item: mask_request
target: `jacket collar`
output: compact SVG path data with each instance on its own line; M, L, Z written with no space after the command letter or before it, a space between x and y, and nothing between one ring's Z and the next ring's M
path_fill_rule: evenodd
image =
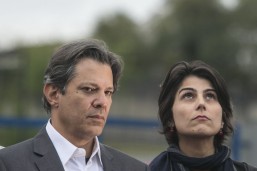
M40 171L50 171L48 170L55 171L64 171L64 169L62 165L59 157L48 135L46 131L45 126L36 136L33 141L33 150L35 155L39 156L40 157L35 160L36 167L37 166Z
M110 151L109 151L105 145L101 144L100 145L101 153L101 157L104 169L105 170L112 171L116 170L120 170L120 168L116 165L114 161L114 157Z

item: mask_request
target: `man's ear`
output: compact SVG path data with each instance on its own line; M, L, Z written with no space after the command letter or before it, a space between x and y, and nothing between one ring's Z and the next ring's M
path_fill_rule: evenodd
M43 92L47 100L51 106L59 107L57 106L59 106L58 102L59 103L58 101L59 95L60 92L58 87L52 84L45 84L43 90Z

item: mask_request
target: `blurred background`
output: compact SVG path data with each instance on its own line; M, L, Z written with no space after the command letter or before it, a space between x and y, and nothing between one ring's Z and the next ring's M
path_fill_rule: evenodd
M257 84L257 0L124 0L120 1L114 0L78 0L74 1L68 0L0 0L0 103L0 145L7 146L31 137L46 123L48 117L44 111L41 103L43 74L48 61L55 48L64 43L74 40L88 38L97 38L105 41L110 50L120 55L125 62L125 69L120 84L120 88L113 98L113 104L105 130L101 137L101 141L119 149L145 162L149 163L154 157L167 148L164 136L159 134L160 126L157 115L158 108L157 103L158 95L160 90L159 86L170 66L176 62L182 60L189 61L199 59L204 61L216 68L226 80L232 99L234 114L235 135L226 143L233 149L232 157L237 160L244 161L256 166L257 160L256 156L257 150L257 94L256 90Z

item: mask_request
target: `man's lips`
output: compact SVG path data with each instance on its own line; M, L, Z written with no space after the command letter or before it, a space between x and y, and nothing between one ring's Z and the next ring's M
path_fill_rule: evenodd
M204 115L199 115L195 117L194 116L193 120L209 120L211 119Z
M105 121L105 118L103 116L97 115L91 115L87 117L89 118L96 119L100 119Z

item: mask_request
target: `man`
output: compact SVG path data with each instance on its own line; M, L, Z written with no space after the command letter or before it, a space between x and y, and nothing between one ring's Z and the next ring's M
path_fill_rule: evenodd
M0 155L0 171L7 171L73 171L77 170L104 171L139 171L148 170L147 165L127 155L109 147L103 144L99 143L97 136L101 134L107 119L112 101L112 94L116 91L122 68L122 62L120 58L106 48L102 42L94 40L88 41L79 41L64 45L52 56L44 74L43 101L44 107L50 116L48 123L34 138L6 148L1 150Z

